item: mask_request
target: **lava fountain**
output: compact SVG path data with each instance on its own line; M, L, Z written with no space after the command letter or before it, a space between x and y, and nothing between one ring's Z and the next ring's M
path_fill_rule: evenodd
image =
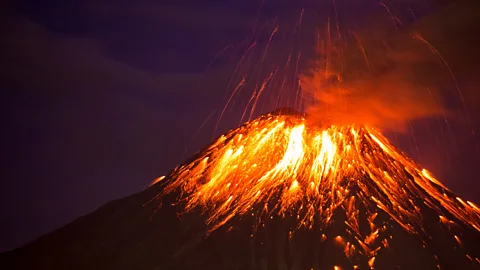
M248 215L257 215L261 224L262 217L285 216L295 217L297 228L327 227L336 209L341 207L346 213L346 223L352 232L359 232L358 205L366 208L368 214L371 218L380 210L386 213L397 223L412 235L425 233L421 209L425 207L434 211L439 221L450 226L457 222L467 225L480 232L480 209L472 203L458 198L427 171L394 146L376 129L365 126L333 126L324 127L312 126L302 115L283 115L272 113L261 117L227 133L219 138L191 162L175 169L168 178L164 193L180 190L180 201L184 203L186 211L201 209L206 212L211 231L223 225L233 218ZM257 212L258 206L263 210Z
M162 200L163 194L178 193L177 201L185 212L200 211L205 216L209 234L221 227L238 225L237 219L251 220L253 238L256 230L264 228L272 218L288 224L289 238L297 231L310 231L322 234L319 241L325 240L328 227L341 220L346 229L339 236L330 235L348 258L362 257L372 269L379 249L389 249L393 228L400 226L406 233L417 237L426 249L432 239L431 218L459 249L464 245L462 236L470 237L460 232L465 228L477 235L480 230L480 209L475 205L456 196L423 168L394 146L375 128L357 125L319 127L310 123L306 117L298 114L270 113L247 123L221 136L190 162L176 168L171 174L160 181L164 191L156 197ZM480 263L480 259L464 250L463 254L473 263ZM344 217L340 219L333 217L340 211ZM432 256L439 261L437 254Z

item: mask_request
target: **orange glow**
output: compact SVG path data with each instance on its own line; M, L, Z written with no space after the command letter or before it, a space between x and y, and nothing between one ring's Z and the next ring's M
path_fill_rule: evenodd
M152 186L161 181L165 178L165 176L161 176L157 178L153 181L152 182L149 186Z
M458 236L456 235L454 235L454 237L457 242L460 246L462 246L462 242Z
M452 216L480 231L480 213L475 205L457 198L427 171L419 166L395 147L376 129L363 126L331 126L322 128L308 125L304 117L269 114L259 118L231 131L218 139L192 162L176 169L171 176L165 190L166 194L177 189L182 191L182 200L186 205L186 210L202 209L208 212L207 222L213 231L235 217L246 215L273 218L277 215L289 215L297 218L298 227L326 226L331 222L333 213L340 205L347 213L347 224L352 231L358 231L358 202L369 208L371 234L358 242L365 250L375 242L382 231L375 227L373 222L379 210L383 211L410 233L417 234L422 225L419 201L411 198L422 198L423 204L437 212L442 222L447 222L445 216ZM369 251L373 257L376 252L373 248ZM261 214L253 209L263 209Z
M369 267L372 269L374 269L374 267L375 257L372 257L368 262Z
M340 246L344 246L345 244L343 238L341 236L337 236L336 238L335 236L335 242Z

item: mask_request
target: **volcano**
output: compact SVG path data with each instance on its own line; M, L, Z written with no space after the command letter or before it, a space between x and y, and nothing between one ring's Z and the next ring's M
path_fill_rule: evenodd
M480 269L480 209L472 203L457 197L424 169L395 147L377 129L361 126L312 126L304 116L290 111L281 110L260 117L221 136L201 152L144 191L123 199L111 202L92 213L19 249L1 254L0 263L3 269L269 269Z

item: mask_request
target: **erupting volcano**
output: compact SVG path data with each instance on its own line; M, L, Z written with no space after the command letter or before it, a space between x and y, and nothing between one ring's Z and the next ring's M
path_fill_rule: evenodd
M311 95L315 105L302 114L288 108L262 115L222 135L188 161L156 180L146 189L129 197L115 201L19 249L0 254L0 266L7 265L12 269L86 269L253 270L438 269L480 269L480 208L470 201L459 198L424 168L391 143L376 125L395 126L421 117L438 116L443 107L433 99L430 91L420 92L403 81L405 72L417 73L409 65L423 67L423 59L392 51L397 67L385 59L386 67L374 69L375 61L370 62L359 37L355 33L354 52L361 47L361 59L365 58L368 76L360 81L355 77L360 73L355 65L343 65L344 52L333 45L329 16L327 42L322 41L323 47L318 66L306 80L291 83L295 93L295 105L308 94L307 87L313 85ZM289 87L286 76L278 86L274 80L282 75L281 68L277 68L264 80L258 80L241 118L256 115L260 98L271 99L275 94L275 108L282 106L280 93ZM242 77L220 114L220 121L243 87L256 84ZM295 81L301 53L294 57L288 56L285 68L295 67ZM245 56L257 44L255 40L241 58L227 87L231 86ZM263 68L265 55L278 29L278 24L272 31L258 68ZM336 69L330 65L337 53L342 60ZM300 31L303 10L293 32ZM352 76L340 76L347 66ZM326 89L317 89L319 81L327 85ZM341 41L338 19L335 15L338 35ZM417 39L431 46L426 40L417 35ZM273 87L279 92L267 92ZM337 121L346 115L348 119Z
M3 261L22 269L243 269L477 269L480 265L480 209L472 203L457 197L431 175L393 145L376 129L365 126L320 126L309 123L308 117L296 113L280 111L264 115L221 136L187 163L178 167L143 192L109 204L65 227L18 250L3 254Z
M304 116L293 114L273 114L263 116L223 135L190 162L176 169L163 183L164 187L163 194L178 190L180 195L180 204L185 206L187 212L196 209L205 212L209 233L223 225L236 227L240 219L249 219L252 227L251 237L274 220L283 220L289 224L285 233L291 241L298 230L314 230L321 235L318 239L318 246L329 237L340 247L354 268L363 264L375 269L375 260L382 260L382 255L389 252L391 244L398 241L394 235L395 227L399 226L406 232L417 237L423 248L431 251L436 247L430 247L436 240L431 234L433 224L449 235L453 250L463 250L465 259L480 265L478 250L470 254L468 250L477 244L458 230L471 230L477 237L480 230L480 210L477 206L454 195L428 172L395 147L376 129L363 126L337 126L319 127L310 125ZM330 235L325 233L330 226L343 227L341 235ZM441 269L443 259L432 251L431 260ZM434 215L437 222L430 222ZM469 244L464 243L464 238L468 238ZM312 262L312 269L319 262Z

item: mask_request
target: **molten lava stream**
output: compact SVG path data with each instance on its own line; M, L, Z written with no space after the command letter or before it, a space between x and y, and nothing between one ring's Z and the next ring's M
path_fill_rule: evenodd
M319 233L326 232L334 220L344 220L346 234L338 237L321 235L322 242L329 237L343 250L344 256L357 266L360 256L365 267L373 268L382 249L389 249L392 234L388 231L398 225L409 234L418 236L424 248L428 246L431 231L424 223L425 215L437 217L437 221L449 230L457 246L462 246L462 241L451 228L461 224L469 226L476 232L480 232L480 210L474 204L456 197L428 172L395 147L376 129L364 126L331 126L323 128L308 125L304 117L297 115L286 115L268 114L246 124L220 137L209 147L200 153L195 160L177 168L166 178L163 194L180 191L180 201L185 207L186 212L199 209L206 214L210 233L235 218L250 217L254 230L268 227L268 219L283 218L290 228L284 230L291 236L298 230L313 230ZM343 217L339 219L333 216L341 210ZM465 254L472 262L478 258ZM383 221L377 221L380 214ZM385 217L392 221L385 222Z
M360 196L352 198L362 200L365 205L374 205L387 213L403 227L412 233L416 233L416 227L421 228L422 219L417 200L411 198L421 198L426 206L435 210L440 216L453 216L480 231L480 211L475 205L450 196L451 192L426 171L387 141L381 133L372 128L360 126L331 126L323 129L308 126L304 117L298 116L269 114L246 124L220 137L208 148L201 153L196 160L175 170L165 191L170 192L178 188L182 189L187 211L199 207L207 209L209 214L208 223L217 228L235 216L245 215L256 205L272 204L268 211L283 215L287 214L298 217L298 227L310 227L316 222L327 226L334 210L340 206L351 207L351 190L356 187Z

